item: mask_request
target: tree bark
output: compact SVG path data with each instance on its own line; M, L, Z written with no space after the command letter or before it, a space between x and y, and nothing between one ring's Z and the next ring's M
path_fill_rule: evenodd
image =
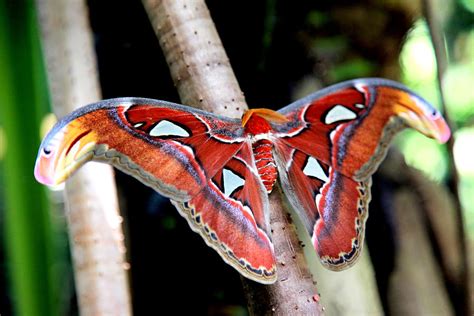
M203 0L143 0L146 9L165 55L170 71L183 103L201 108L215 113L233 117L240 117L247 108L243 94L240 89L207 8ZM289 315L293 314L318 315L322 310L316 290L311 277L293 224L287 220L286 212L282 205L282 198L280 190L275 190L270 197L270 215L278 265L278 279L276 284L266 286L244 279L243 283L247 293L250 311L254 313Z
M312 248L310 241L306 242L300 241L293 221L286 209L288 206L283 198L280 186L274 188L275 192L270 195L269 199L272 210L270 216L270 221L272 233L272 239L277 260L277 267L278 279L276 283L270 286L261 284L242 278L244 289L248 302L249 312L253 315L265 315L269 314L284 315L292 315L296 314L309 315L314 315L321 314L324 309L320 303L320 299L319 295L316 291L315 284L306 259L304 249L307 245Z
M104 164L89 163L66 183L65 196L71 246L79 308L81 315L131 315L131 304L127 273L128 265L125 261L125 253L124 238L121 226L122 219L119 215L117 197L112 168ZM38 0L39 19L52 103L55 113L60 117L72 111L78 106L97 101L101 99L93 42L85 1L81 0L68 1L56 0Z

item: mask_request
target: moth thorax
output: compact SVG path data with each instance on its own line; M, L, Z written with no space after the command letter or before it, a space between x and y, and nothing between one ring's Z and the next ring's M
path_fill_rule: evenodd
M263 183L268 193L271 193L272 190L277 178L277 170L275 162L273 156L273 145L269 140L263 139L256 142L252 145L255 161L259 176Z

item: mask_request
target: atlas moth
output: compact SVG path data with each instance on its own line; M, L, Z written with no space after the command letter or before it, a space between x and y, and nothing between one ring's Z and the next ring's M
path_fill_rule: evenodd
M342 270L354 264L361 251L370 198L371 177L386 154L389 143L396 133L407 126L444 143L450 136L450 130L440 113L426 101L399 83L383 79L369 78L349 81L334 85L319 91L276 111L265 109L252 109L246 112L241 119L231 119L182 105L156 100L140 98L123 98L106 100L80 108L59 121L44 139L40 147L35 168L36 180L47 185L55 185L64 181L83 164L91 160L106 162L127 173L169 198L194 231L200 234L208 245L218 252L222 259L248 278L266 284L273 283L277 278L276 264L268 215L268 197L278 180L290 203L306 228L323 265L332 270Z

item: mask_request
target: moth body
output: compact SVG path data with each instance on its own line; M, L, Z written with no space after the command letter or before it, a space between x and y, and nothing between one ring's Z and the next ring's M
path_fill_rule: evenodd
M273 117L279 117L279 113L266 109L257 109L246 112L243 119L245 130L251 137L253 154L258 173L261 180L266 189L267 193L271 193L278 176L278 170L274 159L273 152L274 147L270 137L272 130L271 126L267 119L272 120Z
M273 154L273 145L271 141L263 139L253 143L252 147L256 166L260 177L268 193L271 193L278 176L277 169L274 159Z

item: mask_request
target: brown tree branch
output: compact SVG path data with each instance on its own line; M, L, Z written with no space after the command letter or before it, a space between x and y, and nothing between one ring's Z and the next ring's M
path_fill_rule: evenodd
M81 315L131 315L131 307L127 271L128 266L125 262L125 250L121 225L122 220L118 213L118 204L112 168L104 164L89 163L67 182L65 192L65 199L67 206L67 216L79 307ZM88 20L87 8L83 0L68 1L58 0L38 0L39 22L42 35L42 44L46 62L49 85L54 112L61 117L74 110L77 106L86 104L100 100L101 96L91 31Z
M299 240L292 220L285 207L280 186L273 191L269 198L271 207L270 221L272 232L272 240L274 245L277 262L278 281L273 285L269 286L256 283L242 278L244 289L247 297L249 310L251 315L265 315L269 313L279 315L292 315L296 314L309 315L318 315L324 310L319 303L319 296L316 291L315 285L304 254L303 248L305 244Z
M206 5L203 1L173 1L143 0L144 4L156 33L170 70L172 78L180 96L182 103L200 108L207 111L232 117L240 117L247 108L243 94L238 84Z
M143 0L146 9L165 55L170 71L183 103L199 107L212 112L232 117L240 117L247 108L243 95L240 89L207 8L203 0ZM250 311L255 314L267 314L274 313L282 315L302 314L309 315L319 315L322 309L318 301L317 293L311 277L293 224L287 220L286 210L282 206L282 196L278 189L270 197L271 221L278 265L278 279L276 284L267 286L256 284L248 280L243 280L249 302Z

